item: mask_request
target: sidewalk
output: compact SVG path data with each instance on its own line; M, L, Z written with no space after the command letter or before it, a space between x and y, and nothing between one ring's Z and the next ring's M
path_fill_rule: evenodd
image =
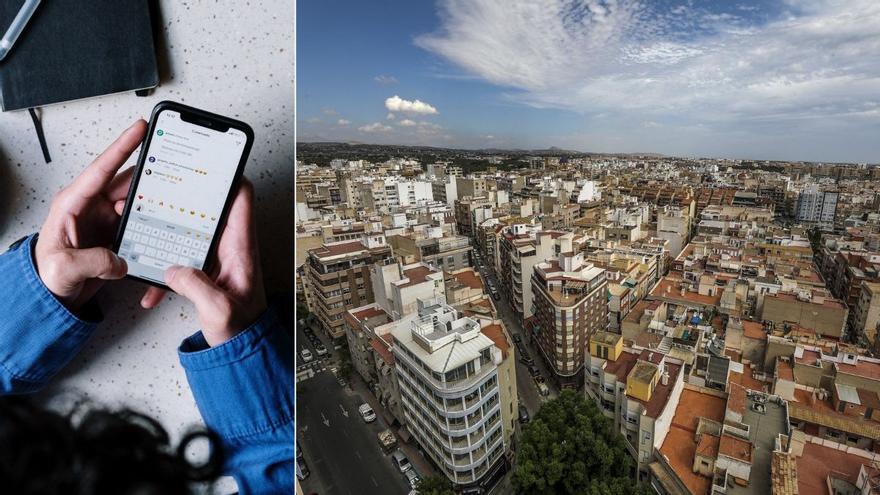
M437 472L419 451L412 440L412 436L410 435L411 443L404 443L399 436L399 428L389 426L393 421L392 417L380 403L367 386L360 375L356 372L352 372L349 382L350 392L346 391L346 393L356 394L369 404L374 411L381 419L384 427L392 428L398 441L398 448L404 453L416 470L420 477L434 476Z

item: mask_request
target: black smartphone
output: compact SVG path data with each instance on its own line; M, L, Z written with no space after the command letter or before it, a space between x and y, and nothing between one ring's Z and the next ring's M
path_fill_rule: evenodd
M191 266L203 270L208 269L234 193L241 178L254 139L251 127L242 122L170 101L163 101L154 108L134 173L113 250L128 263L128 276L162 288L167 288L164 282L164 270L173 265Z

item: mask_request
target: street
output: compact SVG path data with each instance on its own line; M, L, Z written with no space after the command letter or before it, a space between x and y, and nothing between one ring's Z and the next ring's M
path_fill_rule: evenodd
M407 494L411 490L405 478L392 463L390 457L382 452L376 435L387 427L377 410L377 418L373 423L366 424L358 413L358 406L366 401L349 389L342 388L326 362L315 360L308 367L314 375L297 382L297 406L298 410L297 441L311 474L301 483L305 494L318 493L322 495L397 494ZM299 327L297 333L299 349L306 347L314 352L314 348ZM300 363L298 372L305 367Z
M503 295L497 300L493 299L499 317L504 323L512 338L518 335L521 339L520 347L526 349L544 378L550 391L550 398L555 397L557 393L555 385L549 379L550 375L540 352L530 343L522 328L521 322ZM544 399L539 394L536 383L529 373L528 367L520 360L522 356L517 354L516 375L518 398L525 405L531 418L539 409ZM477 266L485 281L491 280L492 284L500 290L500 285L493 271L485 265ZM490 292L486 286L486 293Z

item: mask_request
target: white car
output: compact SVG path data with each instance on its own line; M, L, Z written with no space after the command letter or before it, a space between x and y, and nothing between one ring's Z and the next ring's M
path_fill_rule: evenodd
M404 473L412 489L415 490L421 480L419 476L414 469L409 469Z
M376 417L375 413L368 403L362 403L358 409L360 414L364 421L368 423L375 421Z
M307 349L302 349L300 354L302 358L303 362L307 363L312 361L313 360L313 356L311 352Z
M319 357L322 356L326 355L328 352L327 348L321 343L318 343L315 347L316 353Z
M411 470L412 466L410 462L403 452L398 449L392 453L392 458L394 463L402 473L406 473Z

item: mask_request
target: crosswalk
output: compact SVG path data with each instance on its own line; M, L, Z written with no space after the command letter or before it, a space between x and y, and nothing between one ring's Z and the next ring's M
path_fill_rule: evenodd
M328 368L324 359L308 363L300 364L295 371L297 371L296 376L297 383L307 380L313 377L317 374L326 371Z

